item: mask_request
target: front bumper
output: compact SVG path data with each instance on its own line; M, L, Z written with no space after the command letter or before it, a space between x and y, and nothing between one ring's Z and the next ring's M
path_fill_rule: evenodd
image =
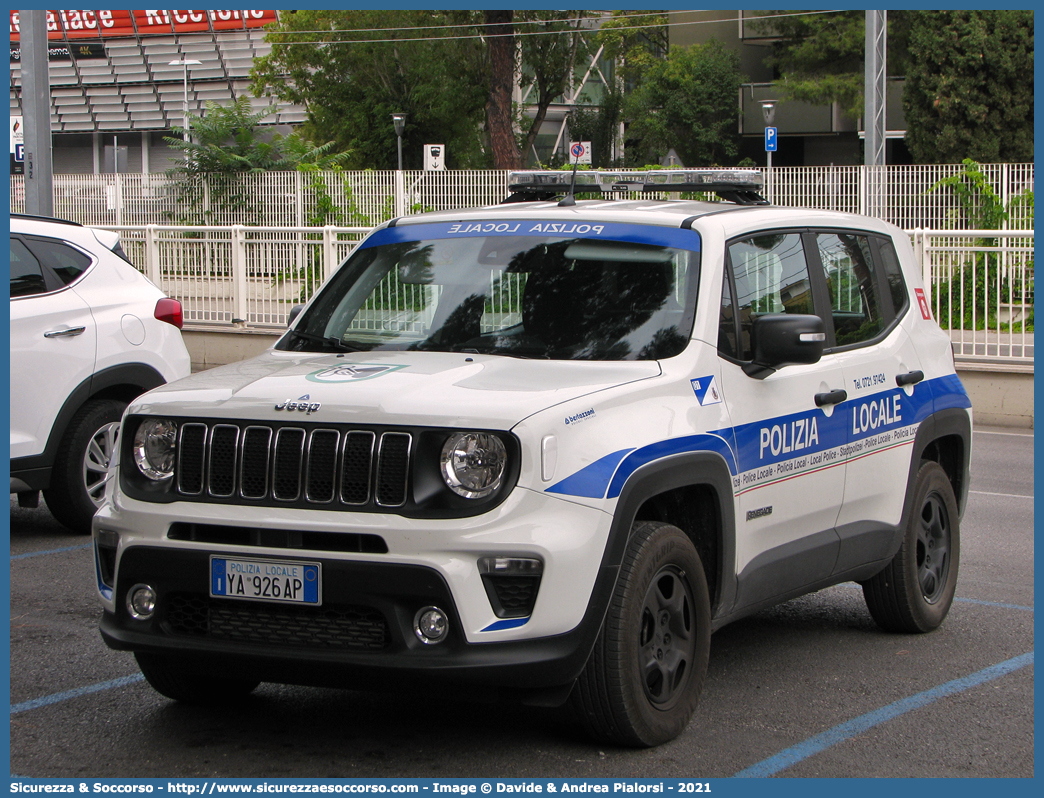
M324 561L324 606L311 608L208 598L209 554L138 546L123 556L115 594L123 597L135 583L152 583L158 592L157 613L147 621L134 620L122 605L104 613L100 631L107 645L113 649L163 653L183 661L189 669L234 674L263 681L346 687L393 687L404 683L449 682L526 690L570 684L582 670L595 639L615 580L616 568L605 567L583 622L567 634L512 642L473 644L464 641L450 590L437 572L424 567ZM445 642L435 646L423 645L412 632L416 607L438 605L450 614L450 632Z
M473 519L431 520L357 514L206 506L152 505L119 497L102 507L94 522L96 549L101 540L119 539L115 571L99 569L99 588L105 609L100 632L112 649L162 653L183 660L186 668L249 675L262 681L339 686L395 684L415 678L530 690L568 684L581 672L598 632L616 579L617 564L602 562L612 518L604 512L518 488L506 502L491 513ZM319 608L209 597L210 555L321 562L323 573L323 601ZM386 553L341 552L270 547L271 535L260 536L265 545L249 546L171 539L171 526L184 522L179 510L191 509L193 523L232 527L247 524L270 531L306 530L334 535L379 535L387 545ZM545 566L531 616L504 621L495 614L477 566L480 558L490 556L538 557ZM450 618L450 635L438 645L424 645L413 632L417 610L432 605L443 609ZM157 613L146 621L132 619L125 605L128 592L137 584L149 584L157 593Z

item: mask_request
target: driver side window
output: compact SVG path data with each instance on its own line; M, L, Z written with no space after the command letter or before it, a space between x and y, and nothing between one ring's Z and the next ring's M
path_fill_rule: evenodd
M762 315L778 313L810 314L814 312L810 280L801 235L797 233L779 233L755 236L735 242L729 246L729 263L735 288L735 296L723 298L719 327L719 342L727 342L726 347L718 346L722 354L743 361L752 359L751 335L754 319ZM726 290L731 289L726 280Z

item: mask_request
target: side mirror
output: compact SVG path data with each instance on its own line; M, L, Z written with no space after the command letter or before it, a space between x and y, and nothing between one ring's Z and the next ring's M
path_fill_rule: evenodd
M304 305L302 304L297 304L292 307L289 313L287 321L287 327L289 328L293 325L294 321L303 309Z
M784 366L817 363L821 358L826 339L823 321L819 316L798 314L768 314L754 319L751 334L754 356L752 362L743 367L745 373L755 379L762 379Z

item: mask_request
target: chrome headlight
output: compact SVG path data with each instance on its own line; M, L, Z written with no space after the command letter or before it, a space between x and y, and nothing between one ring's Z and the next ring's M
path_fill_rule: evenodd
M452 434L443 445L440 462L442 475L447 486L456 494L468 499L483 499L495 492L501 485L507 464L507 451L501 439L494 434L478 432Z
M140 472L150 480L159 481L169 479L173 474L178 426L174 421L167 419L147 419L141 423L135 434L133 448L134 460Z

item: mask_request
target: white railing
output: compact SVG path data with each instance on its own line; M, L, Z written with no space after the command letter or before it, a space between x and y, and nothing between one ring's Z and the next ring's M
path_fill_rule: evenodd
M931 312L943 328L950 331L955 355L961 359L990 361L1003 360L1032 363L1034 351L1034 231L938 230L915 230L913 236L913 245L922 268L924 283L929 287Z
M187 327L218 329L248 328L275 331L285 326L290 309L310 296L370 229L365 227L248 227L239 225L222 227L148 225L116 227L128 255L165 293L182 301ZM1034 231L918 230L912 232L913 245L921 266L932 314L951 334L956 356L972 360L1033 362Z
M334 267L343 261L370 227L247 227L239 225L221 227L148 225L116 227L127 255L160 289L182 302L186 326L252 327L261 329L285 327L290 309L310 297Z
M496 204L508 196L507 171L357 171L308 173L294 172L243 174L193 187L160 174L56 175L54 179L54 215L87 224L113 226L158 224L233 225L299 227L333 224L371 226L406 213ZM882 218L906 230L961 228L971 226L950 188L932 189L940 180L963 173L962 165L932 165L928 166L884 166L774 167L766 177L766 194L773 204L860 213ZM1033 188L1034 164L983 164L981 170L1002 203L1012 211L1004 229L1027 229L1032 227L1030 206L1013 201ZM11 210L24 211L24 183L21 175L11 176ZM333 214L320 212L320 207L332 207Z

